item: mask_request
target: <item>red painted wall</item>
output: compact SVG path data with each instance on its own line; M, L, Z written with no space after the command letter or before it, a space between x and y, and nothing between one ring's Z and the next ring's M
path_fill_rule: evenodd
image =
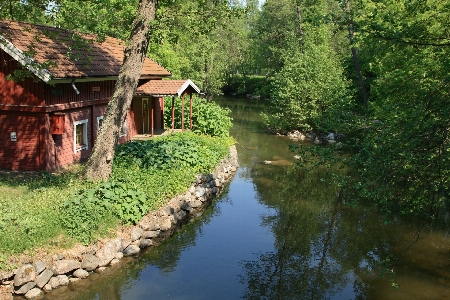
M77 82L76 80L74 84L80 93L81 94L77 94L70 83L63 83L52 85L45 85L45 104L48 105L64 104L73 102L77 102L89 100L109 99L112 95L116 81L114 80L107 80L109 81L83 82ZM93 91L93 88L99 88L101 91Z
M38 170L41 168L40 135L39 115L27 113L10 113L6 114L0 111L0 168L4 169L19 170ZM11 141L11 133L16 132L16 141Z
M6 80L6 76L10 74L15 70L20 70L21 66L10 56L2 50L0 50L0 104L15 105L27 105L40 106L44 105L44 96L45 84L41 81L35 82L32 78L28 78L23 81L17 83L11 80Z
M94 142L98 135L98 126L97 117L104 116L107 105L103 105L87 106L81 109L62 111L65 115L65 133L62 135L50 135L47 151L49 154L49 162L47 168L48 171L72 164L88 158L92 151ZM88 119L88 149L74 152L74 140L73 136L74 132L74 122ZM127 124L128 134L119 138L119 143L123 143L129 141L133 135L132 118L130 114L127 115Z

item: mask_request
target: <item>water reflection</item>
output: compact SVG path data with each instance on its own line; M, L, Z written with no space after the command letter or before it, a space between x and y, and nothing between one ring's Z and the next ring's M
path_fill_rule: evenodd
M252 140L252 132L259 132L251 129L245 136L234 134L244 150L240 151L241 158L249 168L247 176L252 179L261 202L277 209L277 215L262 220L262 225L270 227L275 237L274 251L260 254L252 260L240 262L246 274L240 277L240 282L247 286L243 298L250 299L446 299L449 294L449 242L448 235L437 228L432 229L419 224L408 224L395 220L389 224L384 224L384 219L370 206L362 204L352 207L343 204L339 196L339 190L324 170L305 175L295 166L284 168L258 165L258 158L275 157L273 153L279 153L289 159L290 155L275 147L273 137L263 137L266 141ZM239 110L239 106L228 101L224 103L234 111ZM251 122L243 125L252 127L255 123ZM279 137L279 144L285 144L283 140ZM252 145L248 152L246 145ZM434 242L440 245L433 247Z
M350 206L342 202L338 185L334 184L330 174L323 170L306 174L294 165L294 155L288 150L289 140L266 133L260 115L263 104L246 100L222 99L219 103L233 110L234 126L231 133L237 140L240 168L225 194L205 212L201 218L186 226L172 238L156 248L149 250L138 259L125 259L121 265L46 295L46 299L118 300L143 299L392 299L450 299L450 240L446 229L424 227L420 224L409 224L396 220L384 225L384 219L369 205ZM262 164L264 160L280 162L272 165ZM399 289L393 290L391 284L399 284Z

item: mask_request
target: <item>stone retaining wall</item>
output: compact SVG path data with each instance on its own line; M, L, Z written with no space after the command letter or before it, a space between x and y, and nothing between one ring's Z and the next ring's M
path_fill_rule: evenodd
M136 226L126 228L113 239L106 239L89 246L67 250L58 255L23 265L12 272L0 273L0 300L12 299L13 295L22 295L29 299L37 299L42 298L45 292L50 292L60 286L64 286L87 277L93 272L100 272L109 266L116 264L125 256L134 256L140 253L143 249L156 246L169 237L179 228L190 220L200 215L203 209L209 205L221 192L224 188L226 183L233 177L238 165L236 148L232 145L229 155L221 161L214 171L210 174L197 176L196 182L183 194L179 195L172 199L163 207L146 215Z

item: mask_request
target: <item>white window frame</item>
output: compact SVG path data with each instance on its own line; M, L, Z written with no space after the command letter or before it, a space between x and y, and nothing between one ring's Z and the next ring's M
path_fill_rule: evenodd
M126 118L121 128L120 129L120 137L126 136L128 133L127 123L127 119Z
M98 135L98 131L100 130L100 120L103 120L104 118L104 116L98 116L97 119L97 133Z
M74 154L82 150L84 150L88 149L88 119L83 119L85 120L76 121L74 122L73 131L73 138L74 150ZM84 125L83 128L83 139L85 142L85 144L78 148L77 149L76 136L76 129L78 125Z

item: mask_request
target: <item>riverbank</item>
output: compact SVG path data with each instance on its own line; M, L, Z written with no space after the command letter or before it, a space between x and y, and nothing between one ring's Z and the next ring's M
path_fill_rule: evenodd
M236 148L232 145L229 155L220 162L213 172L205 175L199 175L193 185L184 193L173 198L164 206L144 216L136 226L123 226L118 228L116 237L100 240L88 246L79 246L48 257L42 257L38 260L30 260L13 271L0 274L0 299L11 299L13 295L22 295L29 299L39 299L44 293L88 277L91 272L100 272L109 266L117 264L122 257L139 255L144 249L157 246L163 241L173 235L180 227L199 215L223 190L227 182L233 177L238 165Z

